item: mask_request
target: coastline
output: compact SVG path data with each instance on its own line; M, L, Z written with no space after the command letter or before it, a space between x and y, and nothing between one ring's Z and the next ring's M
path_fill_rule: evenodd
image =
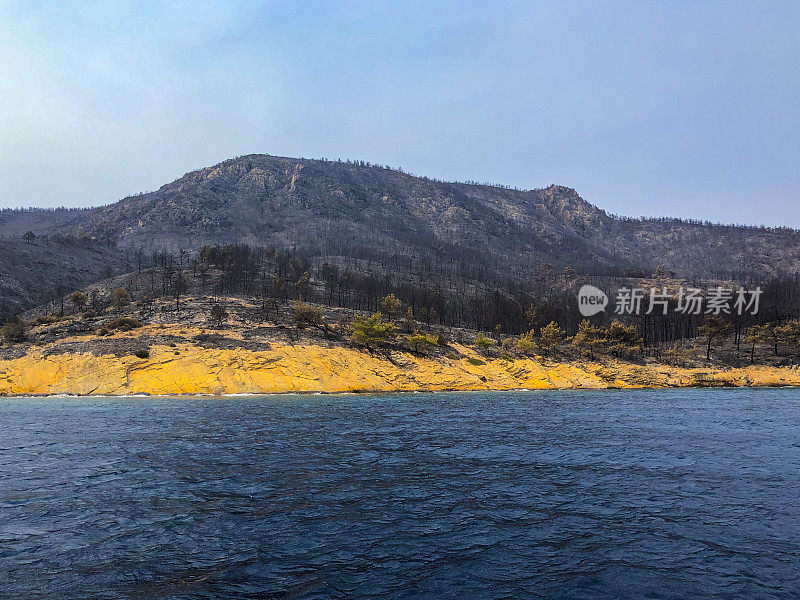
M143 359L133 356L97 355L87 352L48 353L48 348L34 348L22 357L0 360L0 396L97 395L101 396L224 395L302 393L351 393L600 389L635 389L733 387L800 387L800 369L793 367L750 366L738 368L683 368L657 363L638 364L614 360L561 362L537 356L526 358L486 358L467 346L454 345L458 355L433 357L397 351L375 353L344 346L328 347L312 344L272 344L268 350L243 348L213 349L199 347L188 342L174 346L151 346L149 358Z

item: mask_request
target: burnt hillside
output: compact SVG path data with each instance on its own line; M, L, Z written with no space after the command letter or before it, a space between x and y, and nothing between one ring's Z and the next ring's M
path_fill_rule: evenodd
M0 211L0 279L3 283L3 313L45 298L59 283L58 273L67 270L86 282L99 275L90 247L115 271L157 251L194 250L204 245L244 244L295 251L320 262L358 262L361 269L389 275L401 273L431 279L444 273L460 281L502 286L552 280L568 266L574 273L611 276L646 276L659 266L680 276L753 279L800 271L800 234L794 230L713 225L670 219L627 219L615 217L583 200L574 189L558 186L523 191L497 186L443 182L361 162L346 162L249 155L189 173L155 191L93 209ZM58 260L46 254L47 239L64 244ZM36 243L20 247L20 237L29 230L37 236ZM40 269L31 277L30 266L45 263L55 268Z

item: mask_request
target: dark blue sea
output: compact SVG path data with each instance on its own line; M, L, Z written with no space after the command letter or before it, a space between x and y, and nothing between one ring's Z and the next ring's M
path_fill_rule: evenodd
M289 598L459 598L654 598L800 598L800 390L736 390L469 393L201 398L0 398L0 597L12 599Z

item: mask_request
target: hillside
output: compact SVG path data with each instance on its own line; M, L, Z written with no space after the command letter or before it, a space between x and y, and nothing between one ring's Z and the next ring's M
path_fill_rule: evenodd
M538 283L553 284L553 273L568 267L578 274L648 276L659 264L683 277L759 278L800 270L800 234L793 230L721 226L673 220L615 218L582 199L575 190L560 186L524 191L495 186L441 182L369 164L249 155L190 173L154 191L94 209L49 211L0 211L0 281L4 282L1 315L45 300L57 284L64 268L81 284L101 277L87 249L92 247L115 271L159 250L194 250L205 244L245 244L289 249L319 262L359 261L360 268L380 275L410 273L423 280L446 270L448 279L497 286ZM48 254L43 239L69 240L81 243L81 252L65 251L57 262ZM33 231L39 241L24 248L18 241L25 231ZM30 278L31 265L46 264L54 268L42 269Z
M730 340L714 350L713 360L705 360L703 342L684 344L679 352L666 352L658 357L632 347L621 358L608 351L589 356L567 340L548 350L541 341L523 346L524 337L502 335L490 344L480 343L478 332L400 318L395 320L396 329L381 342L365 347L350 334L356 311L316 305L317 321L300 323L296 305L275 302L267 311L253 299L202 294L182 296L179 307L172 299L136 300L124 306L113 305L111 289L124 283L135 298L142 298L141 282L123 275L108 284L84 311L67 306L67 315L32 315L25 325L25 340L9 343L0 339L0 396L24 394L231 394L250 393L529 389L754 386L800 385L800 370L796 367L798 347L781 347L781 355L774 355L768 344L760 344L753 358L748 347L739 348ZM213 306L226 308L219 318L214 318Z
M84 244L65 239L56 240L43 238L30 243L19 240L0 240L0 322L5 317L15 314L53 298L62 296L73 290L130 269L130 264L122 253L111 247L92 243Z

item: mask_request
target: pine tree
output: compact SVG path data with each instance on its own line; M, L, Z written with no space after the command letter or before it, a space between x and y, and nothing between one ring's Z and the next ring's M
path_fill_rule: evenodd
M390 294L382 298L380 308L382 313L386 315L390 319L394 319L402 314L403 304L394 294Z
M698 332L702 335L706 337L707 351L706 356L706 360L710 360L710 353L713 345L720 345L726 336L730 334L732 327L730 323L721 317L716 315L710 315L705 318L703 325L698 328Z
M542 328L539 340L539 346L548 355L553 352L563 343L565 336L564 332L555 321L551 321L549 324Z
M379 312L368 317L360 316L356 316L351 324L351 341L356 344L370 348L374 346L382 344L395 334L396 328L394 324L382 321L382 314Z
M516 350L520 355L527 356L532 355L536 348L536 344L533 339L534 330L531 330L520 336L516 343Z
M755 348L757 344L765 344L770 343L772 336L770 329L770 325L754 325L750 327L744 341L751 346L750 353L750 360L751 364L754 363L754 358Z
M591 324L588 319L583 319L579 325L577 333L572 337L572 344L576 347L588 353L590 358L594 358L594 351L601 345L602 341L600 330Z
M643 341L637 329L634 325L626 325L615 319L603 332L602 337L602 347L607 351L619 357L624 355L628 356L641 349Z

